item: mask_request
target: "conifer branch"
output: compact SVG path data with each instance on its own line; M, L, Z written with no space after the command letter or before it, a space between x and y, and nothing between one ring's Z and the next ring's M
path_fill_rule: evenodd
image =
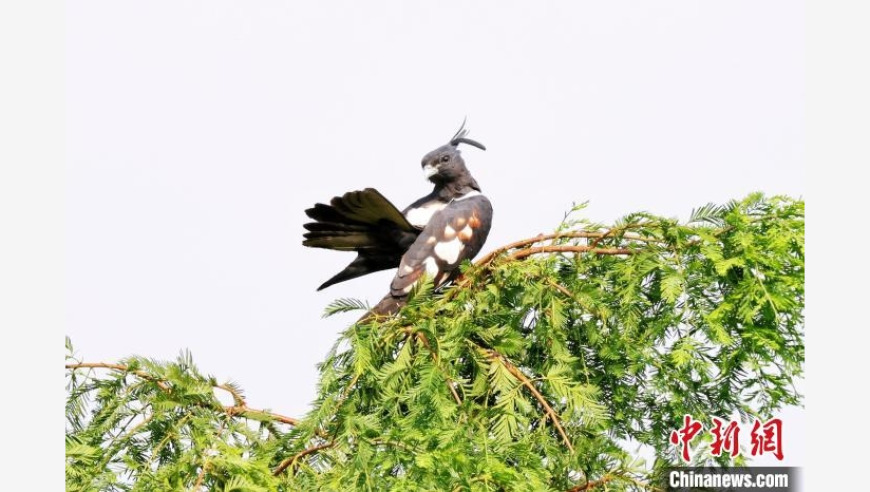
M208 450L204 454L203 464L192 489L193 492L198 492L202 484L211 462L208 455ZM223 432L226 427L227 420L223 420L218 431L219 437ZM214 445L208 449L214 450Z
M251 408L246 406L226 406L223 410L232 415L236 415L253 420L272 420L297 427L299 420L294 418L263 410Z
M353 387L359 380L361 374L357 373L348 384L345 388L342 394L341 401L342 402L347 399Z
M560 422L559 417L540 392L535 388L533 383L515 366L511 363L503 356L494 350L476 346L482 353L490 359L498 362L512 375L528 388L535 398L542 406L558 432L567 448L573 453L574 449Z
M192 489L193 492L198 492L201 486L205 476L209 462L210 461L206 460L201 468L196 481Z
M509 255L509 258L513 260L519 260L536 254L562 252L567 252L582 253L587 252L599 255L628 255L636 253L632 250L623 248L614 248L598 249L580 245L546 245L521 249Z
M570 292L567 288L556 282L551 279L547 279L547 283L562 293L570 299L574 300L574 296L572 292Z
M224 390L229 393L233 398L236 407L248 407L245 400L240 393L227 384L219 384L214 387Z
M611 481L616 477L608 474L602 477L601 479L592 481L588 481L581 485L578 485L570 489L566 492L582 492L591 490L600 486L602 486Z
M334 440L329 442L325 443L308 448L292 456L287 458L280 463L278 467L274 470L273 475L278 476L289 467L294 466L297 461L310 454L315 453L321 450L330 448L334 446Z
M589 246L594 248L604 239L619 231L624 231L630 228L634 227L638 227L644 224L634 223L630 223L618 227L614 227L609 229L602 234L593 241Z
M168 431L165 436L161 439L153 449L147 464L149 468L153 465L155 459L157 459L162 449L167 445L174 435L174 432ZM186 423L189 420L193 417L193 413L187 410L184 415L175 422L174 429L182 428ZM107 455L107 459L111 459L111 455ZM106 461L103 466L109 462Z
M82 363L66 364L64 368L72 370L86 368L100 368L113 370L133 374L143 379L150 381L155 382L159 388L166 392L170 392L170 387L165 382L165 381L150 374L144 371L138 370L132 370L127 366L118 364L102 363Z
M600 313L594 308L588 305L588 303L584 302L580 299L578 299L576 295L559 283L550 278L546 278L546 283L556 289L571 300L575 302L588 312L598 315L600 318Z
M563 232L546 234L540 234L537 236L516 241L495 249L474 263L479 266L490 263L497 257L506 252L522 248L526 248L540 242L565 238L577 238L594 239L597 241L587 247L592 248L597 247L597 242L610 231L604 233L591 231L567 231ZM624 238L630 240L646 242L660 242L657 240L634 234L625 234Z
M431 347L427 338L423 333L417 332L414 334L420 342L427 348L433 358L434 361L439 370L441 370L445 378L448 387L458 405L462 405L462 400L454 388L452 379L441 366L440 359L435 351Z
M294 418L263 410L251 408L246 405L244 400L239 393L225 384L220 384L213 387L229 392L232 396L236 404L234 405L220 407L220 409L231 415L235 415L256 420L262 420L267 419L295 426L299 424L299 420ZM96 368L112 370L132 374L143 379L154 382L163 391L169 393L171 389L164 380L142 370L132 370L127 366L119 364L104 363L100 362L96 363L80 362L82 363L66 364L65 368L71 370L87 368L96 369Z
M606 491L606 484L613 481L622 481L630 483L642 489L656 492L660 492L661 489L653 486L648 483L642 482L629 476L616 473L607 473L600 479L586 482L582 485L578 485L567 490L567 492L582 492L592 490L604 486Z

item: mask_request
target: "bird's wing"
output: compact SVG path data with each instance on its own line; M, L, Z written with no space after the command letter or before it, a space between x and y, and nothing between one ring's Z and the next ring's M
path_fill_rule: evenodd
M492 218L492 208L488 199L482 195L452 201L442 210L434 214L423 230L401 259L398 270L391 284L391 294L397 297L407 295L414 284L426 273L432 278L436 286L452 279L458 272L458 268L463 260L473 258L483 246L490 230Z
M339 282L377 271L396 267L399 263L402 255L416 238L420 230L411 225L398 209L375 189L369 188L359 191L353 191L332 199L329 205L319 203L305 213L316 222L306 223L303 245L311 247L350 251L358 251L358 257L339 273L320 286L319 290Z

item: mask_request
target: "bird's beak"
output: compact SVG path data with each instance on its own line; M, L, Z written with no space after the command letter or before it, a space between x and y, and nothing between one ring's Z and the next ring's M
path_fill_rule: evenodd
M425 176L427 179L433 176L438 173L438 171L437 167L430 165L426 165L423 169Z

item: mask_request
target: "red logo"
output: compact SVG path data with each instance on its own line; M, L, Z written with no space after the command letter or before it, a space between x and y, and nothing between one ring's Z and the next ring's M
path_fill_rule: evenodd
M760 456L771 452L779 461L783 460L784 455L782 449L782 419L774 418L763 423L756 418L750 434L751 447L750 452L751 456ZM741 451L739 438L740 434L740 423L734 419L727 422L714 416L712 419L713 425L709 432L713 438L710 448L712 456L720 456L724 453L733 458L739 455ZM688 463L692 460L690 442L704 430L703 424L695 420L689 415L684 415L683 426L679 429L672 431L670 435L670 442L675 446L679 446L681 458Z
M774 418L769 420L763 424L759 420L755 420L751 433L751 443L752 447L751 452L752 456L761 455L770 452L780 461L783 459L782 444L782 420Z
M739 433L740 429L737 421L731 420L723 430L723 421L713 416L714 426L710 433L714 436L714 440L711 446L711 454L715 456L721 456L724 447L727 454L733 457L740 455L739 438Z
M699 422L695 421L690 415L685 415L683 428L673 431L670 436L670 440L673 445L682 445L682 457L684 461L690 462L689 444L692 439L701 431L703 430L703 425Z

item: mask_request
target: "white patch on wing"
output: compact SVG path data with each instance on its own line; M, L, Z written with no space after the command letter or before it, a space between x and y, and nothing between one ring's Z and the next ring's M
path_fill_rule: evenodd
M418 227L425 227L428 223L434 214L446 207L447 204L439 201L435 201L421 207L415 208L408 211L405 216L409 223Z
M451 241L440 242L434 246L434 252L438 258L450 264L456 263L464 247L463 242L458 238Z
M451 227L452 226L447 225L444 230L443 237L444 240L452 240L456 235L456 230Z
M401 294L402 295L408 294L411 290L413 287L414 283L411 283L404 288L399 291Z
M423 262L427 273L430 278L434 280L440 271L440 269L435 258L430 256Z
M429 256L423 261L423 265L430 280L437 279L440 269L438 266L436 258ZM398 291L402 295L408 294L416 283L422 279L422 277ZM400 268L400 273L406 268L412 271L414 270L406 265L404 268ZM399 274L400 277L407 276ZM391 286L392 290L396 288Z

